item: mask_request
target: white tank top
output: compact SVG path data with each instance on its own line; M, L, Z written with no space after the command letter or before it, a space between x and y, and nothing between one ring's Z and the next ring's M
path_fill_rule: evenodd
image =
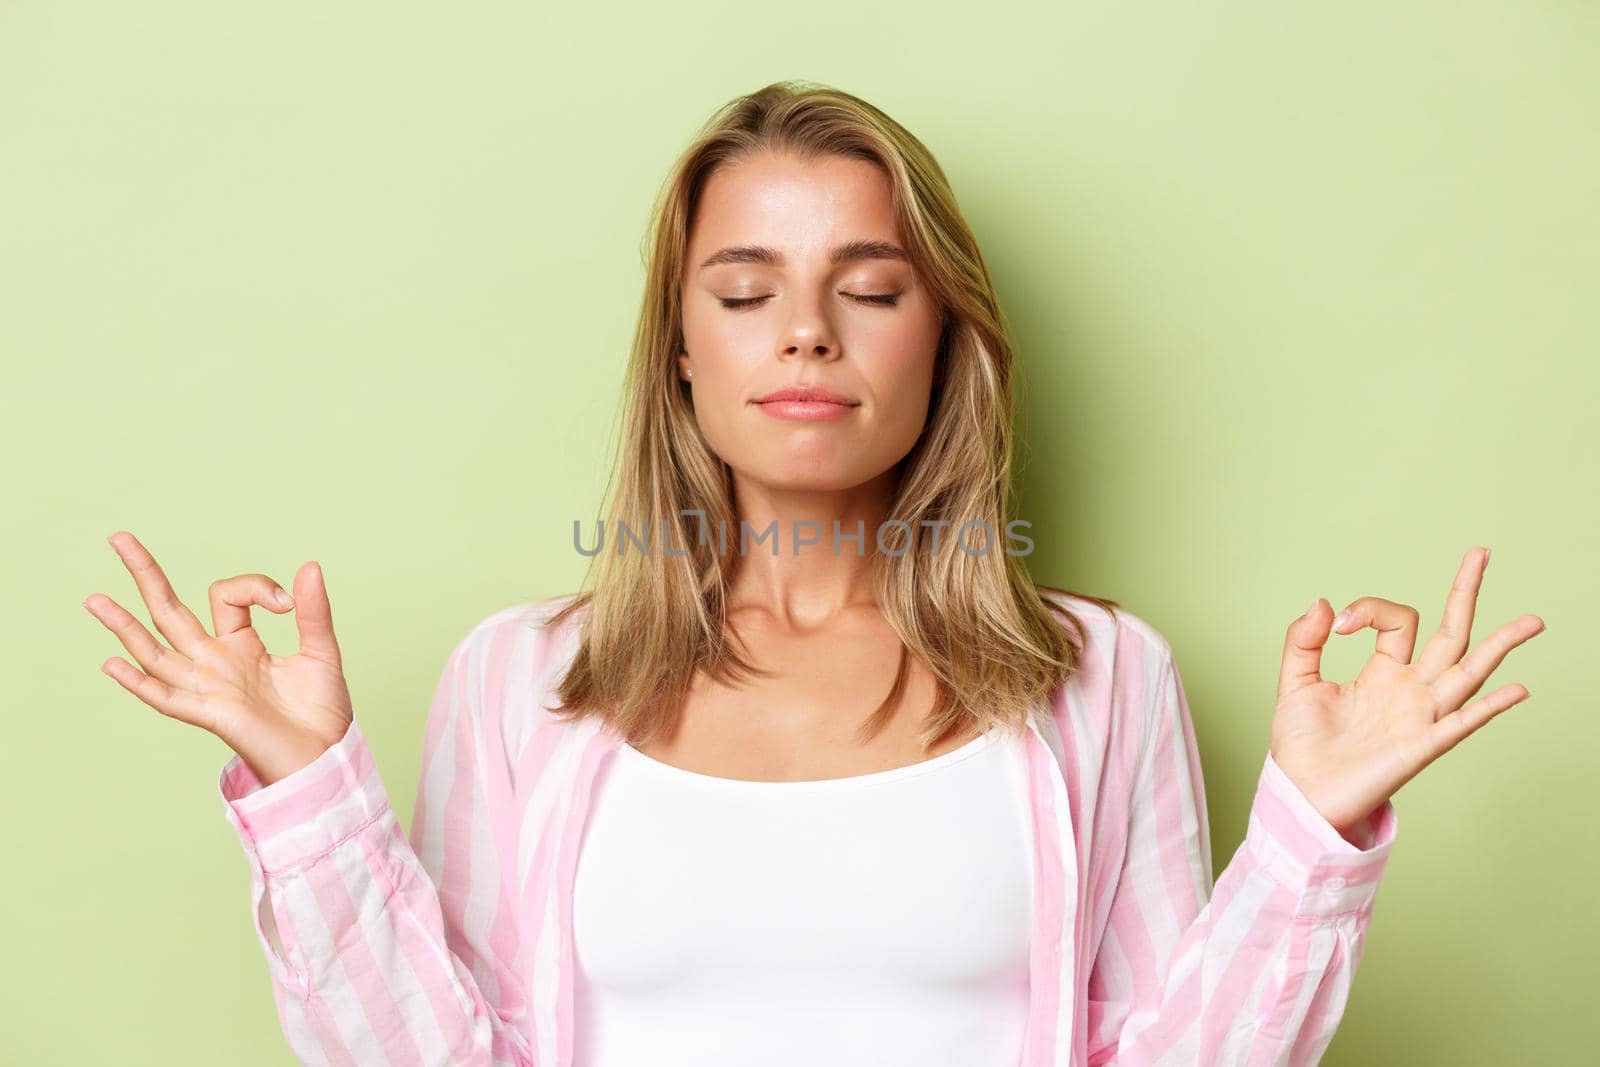
M1020 1057L1028 1009L1033 847L1029 833L1021 736L1002 728L932 759L881 772L829 780L755 783L674 768L623 744L601 768L580 848L573 887L575 1067L867 1067L1013 1067Z

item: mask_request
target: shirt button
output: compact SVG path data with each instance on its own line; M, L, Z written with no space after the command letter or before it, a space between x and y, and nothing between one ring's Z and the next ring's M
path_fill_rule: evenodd
M1335 890L1344 888L1347 884L1346 878L1340 877L1334 877L1328 879L1323 882L1324 887L1328 889Z

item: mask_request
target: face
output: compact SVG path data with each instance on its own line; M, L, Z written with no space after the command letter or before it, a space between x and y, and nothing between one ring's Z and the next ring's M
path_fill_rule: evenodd
M918 278L894 224L889 178L872 163L837 156L806 163L784 155L762 154L714 170L703 190L689 238L682 295L685 352L679 356L679 375L691 384L696 419L711 448L729 465L742 489L840 491L881 479L911 450L926 421L943 313ZM845 404L762 400L791 386L816 386L833 392Z

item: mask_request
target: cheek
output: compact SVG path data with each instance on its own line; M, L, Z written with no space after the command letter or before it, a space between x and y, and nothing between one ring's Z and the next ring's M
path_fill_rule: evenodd
M897 381L896 386L889 394L879 419L895 448L909 447L922 432L930 411L930 395L931 377L924 367L909 368Z
M725 380L739 365L758 362L771 346L767 328L760 325L758 316L737 314L718 308L714 310L685 311L683 325L685 347L698 365L705 367L708 377L714 373L718 380Z
M918 299L914 304L898 314L886 314L880 317L864 316L853 323L852 339L859 350L875 353L875 363L891 371L897 379L906 382L930 380L937 353L942 324L942 317Z
M741 438L747 435L749 429L740 427L746 414L742 391L749 385L751 373L749 353L753 348L720 328L692 330L685 319L685 341L696 372L689 385L695 420L712 451L727 461L740 449Z
M919 418L926 406L927 396L932 384L937 355L938 334L927 330L922 324L907 324L880 338L874 349L880 354L873 362L874 394L881 404L905 418Z

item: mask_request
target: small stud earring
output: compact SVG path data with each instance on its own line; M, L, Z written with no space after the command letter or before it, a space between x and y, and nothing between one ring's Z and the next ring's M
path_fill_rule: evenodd
M692 368L686 370L686 376L692 378L694 372Z

